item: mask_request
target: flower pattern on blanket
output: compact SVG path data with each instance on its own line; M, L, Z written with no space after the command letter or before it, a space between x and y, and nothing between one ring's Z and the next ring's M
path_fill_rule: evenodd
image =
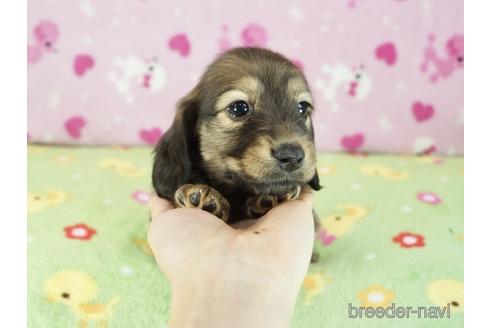
M425 247L425 237L422 235L409 232L402 232L396 236L395 235L392 239L393 242L398 244L403 248L411 248L418 247L416 248Z
M383 307L383 308L388 306L392 303L395 298L395 294L390 290L380 285L372 285L358 293L357 296L362 306L367 307L371 307L375 308L379 307Z
M81 223L70 226L68 226L64 227L65 237L71 239L86 240L90 240L97 232L96 230L82 223Z
M347 303L357 306L425 305L450 306L452 314L445 324L450 327L463 327L464 300L463 295L463 159L454 157L357 154L318 154L318 171L323 188L315 194L315 210L320 219L315 248L319 260L311 264L302 284L292 321L292 328L319 327L351 327L354 321L347 317ZM29 303L28 320L41 326L91 328L167 327L172 289L158 268L146 238L149 224L149 213L146 204L152 195L150 170L152 161L151 147L109 147L79 148L34 146L28 145L28 255ZM384 174L403 171L408 175L404 180L393 180ZM395 327L395 320L380 320L377 324L381 328ZM409 318L404 320L411 327L419 327L423 319ZM371 326L375 319L359 318L360 326ZM370 166L369 175L362 172L360 168ZM367 3L362 0L354 10ZM149 311L134 311L141 308Z
M107 320L111 317L113 308L119 301L119 298L114 298L104 303L95 302L99 291L98 287L94 278L87 273L79 271L69 270L61 271L48 278L45 284L45 293L49 302L62 303L72 310L79 320L78 328L87 328L91 322L97 323L99 327L107 327Z

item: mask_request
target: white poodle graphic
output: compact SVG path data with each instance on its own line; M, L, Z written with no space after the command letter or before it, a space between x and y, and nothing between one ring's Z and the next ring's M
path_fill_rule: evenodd
M143 88L153 93L160 91L166 83L167 79L166 73L163 67L157 63L157 59L155 58L145 61L135 56L128 56L123 58L119 57L114 60L114 66L115 70L109 73L109 81L114 84L118 92L123 95L128 102L134 102L135 97L132 91L136 88Z
M325 100L329 105L332 111L339 111L339 104L337 100L338 93L342 92L353 98L357 101L359 101L367 97L371 89L371 79L364 70L364 66L360 66L355 68L351 68L342 64L328 65L330 64L324 64L321 68L322 74L328 76L317 78L315 81L316 88L320 89Z

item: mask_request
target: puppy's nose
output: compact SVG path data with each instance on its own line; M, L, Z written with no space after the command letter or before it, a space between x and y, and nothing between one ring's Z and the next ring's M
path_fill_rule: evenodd
M282 144L276 148L272 150L273 157L276 158L281 168L289 172L293 171L301 167L305 155L303 150L301 146L297 144L288 143Z

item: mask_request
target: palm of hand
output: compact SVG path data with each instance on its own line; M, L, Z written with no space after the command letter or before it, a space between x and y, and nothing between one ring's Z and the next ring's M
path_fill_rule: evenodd
M214 287L210 284L220 284L220 288L229 288L233 292L247 286L252 288L269 289L274 293L291 294L296 295L309 265L314 239L314 226L312 214L312 195L305 193L300 199L289 201L274 208L261 218L256 220L241 221L232 228L214 216L204 211L186 208L174 209L170 203L155 197L150 205L153 219L149 232L149 242L160 267L169 280L172 286L180 286L181 290L186 285Z

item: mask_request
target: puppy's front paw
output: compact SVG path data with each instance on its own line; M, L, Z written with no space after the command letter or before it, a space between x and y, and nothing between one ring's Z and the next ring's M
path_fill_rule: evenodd
M297 186L295 189L284 195L277 196L275 195L262 195L254 196L250 197L247 201L247 213L249 217L258 217L264 215L267 211L271 209L277 205L285 201L295 199L299 197L301 189L301 186Z
M224 221L227 222L229 218L229 214L230 206L227 200L217 191L211 187L206 185L184 184L175 193L174 199L177 206L188 208L199 208L215 215Z

